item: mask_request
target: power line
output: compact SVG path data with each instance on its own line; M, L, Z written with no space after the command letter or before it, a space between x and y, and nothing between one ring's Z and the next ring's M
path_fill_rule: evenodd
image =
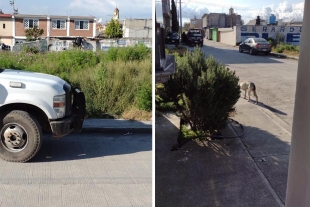
M187 0L189 1L183 6L182 12L183 10L186 6L191 0Z

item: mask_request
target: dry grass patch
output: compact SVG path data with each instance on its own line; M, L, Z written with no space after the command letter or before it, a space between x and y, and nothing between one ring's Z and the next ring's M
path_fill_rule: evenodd
M130 109L124 111L123 115L122 113L122 118L130 120L147 121L151 121L152 119L152 112L148 112L143 110L139 110L139 109L135 107L131 107Z

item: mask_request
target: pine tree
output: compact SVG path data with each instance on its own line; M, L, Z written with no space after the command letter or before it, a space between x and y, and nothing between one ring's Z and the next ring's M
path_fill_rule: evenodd
M174 32L178 32L179 30L179 24L177 18L177 13L176 6L174 0L172 0L172 4L171 8L172 7L171 11L172 17L172 31Z

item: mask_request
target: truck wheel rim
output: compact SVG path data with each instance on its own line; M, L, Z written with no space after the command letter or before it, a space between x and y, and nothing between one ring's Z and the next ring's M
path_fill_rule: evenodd
M27 146L28 142L28 135L26 131L23 127L18 124L14 123L14 124L11 123L4 126L1 132L1 143L4 147L10 151L14 152L18 152L21 151Z

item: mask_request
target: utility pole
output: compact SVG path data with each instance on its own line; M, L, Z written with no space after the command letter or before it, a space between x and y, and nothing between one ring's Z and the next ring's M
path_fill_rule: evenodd
M15 7L14 0L11 0L10 3L12 7L13 5L13 13L14 15L18 14L18 9L15 9Z
M310 33L310 0L305 0L303 21L302 26L302 33L300 43L300 52L298 65L295 100L294 113L293 119L292 134L290 154L286 197L286 201L285 203L286 207L310 207L310 133L309 127L310 123L310 94L306 92L310 90L310 83L308 78L310 75L310 62L309 57L310 49L309 45L310 45L309 37Z
M180 0L180 4L179 2L180 6L179 4L180 8L180 33L182 36L182 15L181 2L183 0Z

